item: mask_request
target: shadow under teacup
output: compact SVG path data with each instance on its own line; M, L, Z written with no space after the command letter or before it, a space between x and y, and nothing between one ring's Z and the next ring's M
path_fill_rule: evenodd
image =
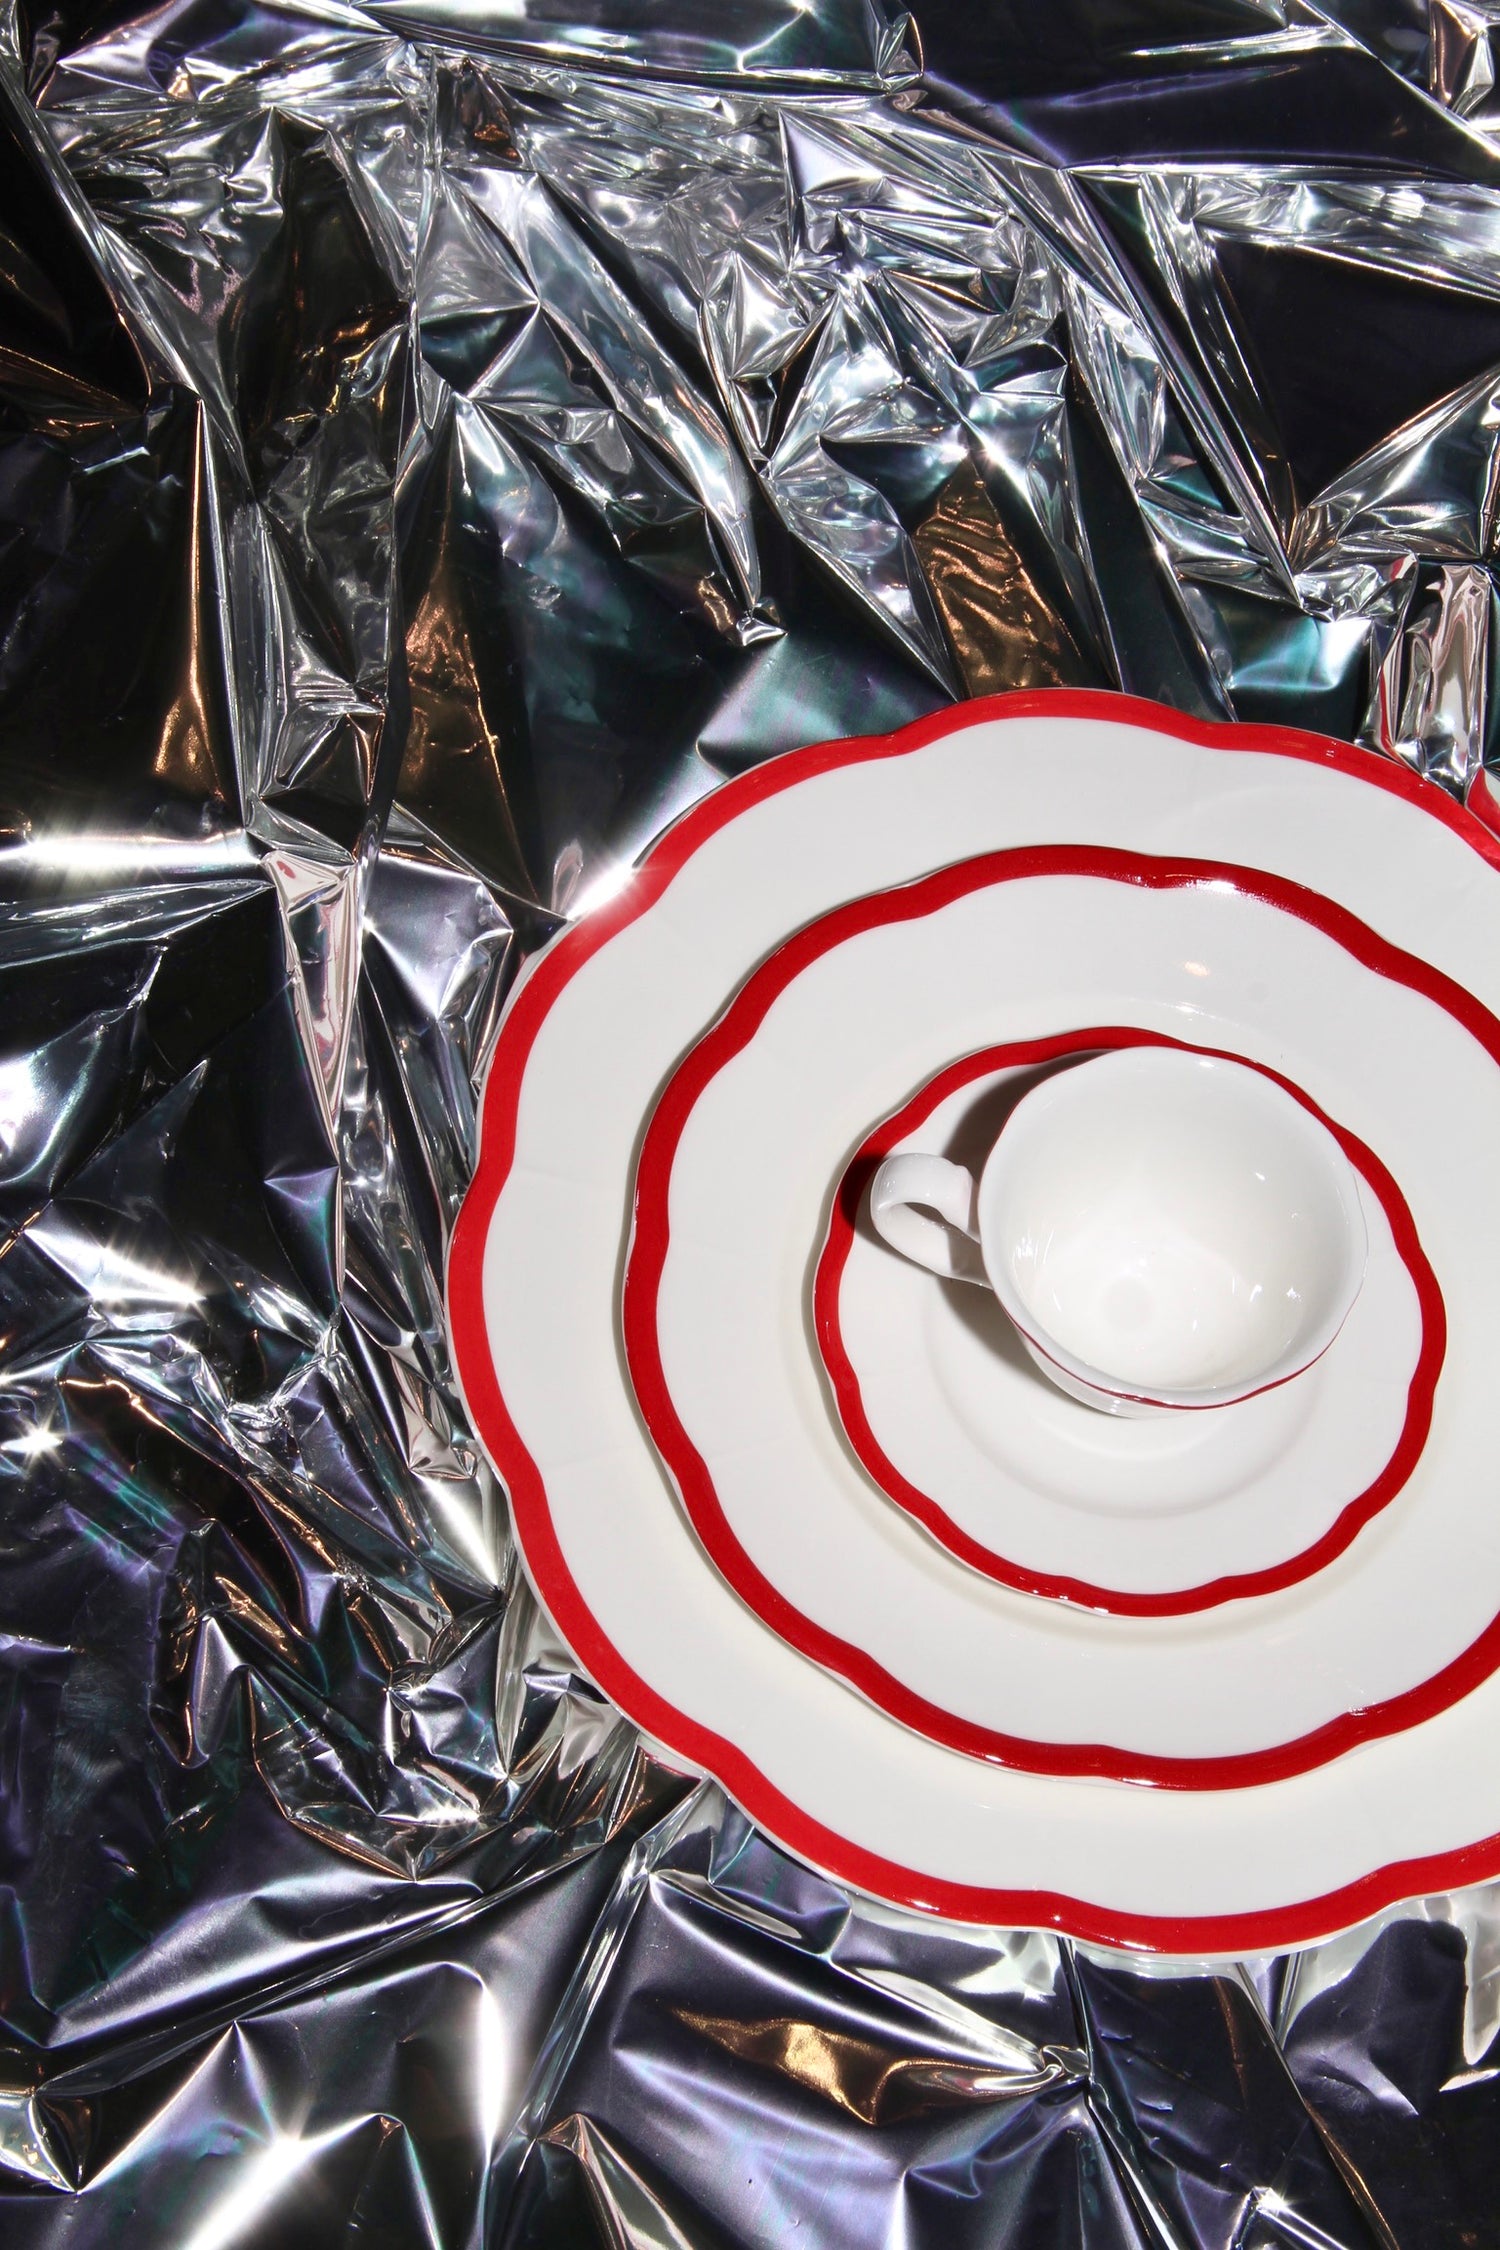
M1342 1327L1363 1282L1368 1243L1355 1173L1334 1137L1309 1109L1262 1071L1224 1059L1161 1046L1112 1051L1051 1075L1018 1101L976 1180L965 1167L935 1155L904 1153L885 1160L870 1186L870 1218L886 1243L936 1274L990 1285L1040 1371L1071 1396L1114 1415L1216 1408L1290 1380L1319 1359Z

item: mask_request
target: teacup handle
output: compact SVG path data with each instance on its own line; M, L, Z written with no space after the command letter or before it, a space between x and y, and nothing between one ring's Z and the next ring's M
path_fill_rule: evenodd
M920 1153L905 1153L886 1158L876 1174L870 1189L870 1216L881 1237L898 1252L942 1277L987 1284L977 1249L978 1237L975 1222L975 1182L968 1169L947 1159ZM938 1219L924 1215L917 1205L939 1214Z

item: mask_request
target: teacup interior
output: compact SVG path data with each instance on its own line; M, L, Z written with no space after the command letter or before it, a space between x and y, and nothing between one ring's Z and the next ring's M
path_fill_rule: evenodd
M1151 1395L1232 1391L1294 1371L1327 1345L1351 1304L1363 1272L1366 1238L1353 1171L1335 1140L1307 1108L1260 1071L1238 1064L1167 1048L1143 1047L1100 1056L1051 1077L1017 1105L985 1169L979 1211L987 1265L997 1288L1032 1335L1080 1368Z

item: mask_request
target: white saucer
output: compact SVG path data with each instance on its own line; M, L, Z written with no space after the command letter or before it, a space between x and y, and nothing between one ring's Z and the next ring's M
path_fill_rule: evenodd
M449 1256L453 1346L471 1416L509 1489L519 1542L540 1598L598 1685L678 1758L713 1773L764 1828L837 1878L901 1903L974 1921L1061 1927L1086 1938L1180 1953L1237 1953L1310 1942L1404 1897L1500 1872L1500 1682L1491 1676L1433 1718L1289 1780L1207 1793L1041 1778L948 1752L893 1721L759 1624L715 1572L674 1500L640 1421L618 1350L617 1292L640 1129L665 1075L758 959L833 904L987 848L1068 841L1221 858L1270 869L1331 896L1491 1007L1500 1002L1500 850L1485 831L1399 767L1310 737L1208 727L1112 696L1036 695L964 707L891 738L792 754L724 786L678 822L621 894L537 957L511 997L486 1089L480 1165ZM1494 1568L1500 1510L1493 1524L1447 1558L1451 1583ZM1454 1131L1474 1145L1463 1117L1424 1153L1428 1174L1454 1168ZM1491 1349L1461 1330L1450 1343L1449 1369ZM1382 1622L1399 1639L1411 1612L1403 1596ZM1213 1610L1194 1626L1212 1638L1228 1611Z
M1473 1686L1473 1649L1500 1610L1500 1540L1477 1562L1491 1531L1492 1353L1500 1352L1500 1306L1489 1245L1500 1238L1500 1173L1483 1180L1427 1161L1454 1115L1485 1144L1500 1133L1500 1021L1474 1029L1421 989L1422 972L1330 906L1290 911L1264 875L1108 853L1088 862L1029 852L966 862L901 889L849 903L805 928L763 965L665 1088L641 1148L624 1332L637 1399L702 1542L743 1600L774 1630L935 1742L1027 1769L1215 1789L1302 1771ZM1333 1563L1299 1585L1199 1616L1100 1616L1025 1597L960 1565L886 1504L835 1437L806 1331L809 1267L834 1182L870 1117L960 1051L1078 1031L1095 1047L1111 1043L1096 1027L1134 1026L1276 1069L1337 1127L1355 1132L1404 1184L1451 1317L1477 1354L1442 1370L1426 1445L1398 1498Z
M1118 1614L1181 1614L1281 1589L1325 1566L1400 1489L1423 1443L1441 1354L1440 1325L1424 1334L1418 1280L1403 1260L1377 1187L1365 1179L1360 1192L1371 1246L1363 1291L1336 1342L1302 1378L1211 1413L1135 1419L1100 1414L1066 1396L1037 1371L991 1291L960 1282L940 1282L882 1244L869 1221L867 1184L882 1157L905 1149L937 1152L973 1166L1013 1103L1049 1064L995 1069L983 1054L942 1073L868 1137L841 1179L814 1282L814 1328L833 1404L856 1456L881 1489L970 1567L1020 1590ZM1436 1288L1402 1203L1393 1214L1424 1289Z

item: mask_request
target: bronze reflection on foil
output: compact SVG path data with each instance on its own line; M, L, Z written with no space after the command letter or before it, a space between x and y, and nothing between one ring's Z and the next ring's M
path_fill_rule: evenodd
M215 612L216 570L210 544L214 494L206 450L208 439L203 409L194 409L194 437L190 467L186 549L183 555L178 628L175 637L175 689L161 718L150 769L159 781L193 799L218 798L231 805L236 799L235 777L228 759L215 746L228 743L230 730Z
M499 883L531 894L524 841L511 805L497 714L493 714L471 623L465 578L453 552L457 535L450 510L445 512L426 584L409 618L405 643L412 711L397 793L399 801Z
M972 464L965 463L944 486L930 514L913 534L913 542L951 643L969 697L1020 688L1080 684L1094 676L1064 620L1051 609L1023 564Z
M678 2009L673 2012L682 2024L738 2059L786 2078L870 2126L885 2126L929 2111L1016 2095L1062 2075L1062 2065L1050 2054L1038 2053L1034 2072L1010 2070L954 2058L894 2055L877 2042L787 2015L742 2022Z

